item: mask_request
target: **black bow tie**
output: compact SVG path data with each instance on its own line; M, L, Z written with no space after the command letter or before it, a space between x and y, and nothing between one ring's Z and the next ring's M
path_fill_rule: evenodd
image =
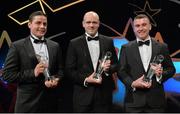
M34 37L31 36L31 38L33 38L34 42L34 43L38 44L39 43L46 43L46 42L45 38L44 40L35 39Z
M87 37L88 42L89 41L93 40L98 41L99 39L98 35L97 37L91 38L93 37Z
M148 40L144 42L142 41L138 41L138 45L141 46L145 44L145 45L149 46L150 41Z

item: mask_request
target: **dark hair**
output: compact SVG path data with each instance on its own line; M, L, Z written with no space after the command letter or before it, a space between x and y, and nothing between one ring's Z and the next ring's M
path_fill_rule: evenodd
M140 14L136 16L135 15L134 20L139 19L146 18L150 21L149 17L147 15L143 14Z
M31 22L35 16L43 16L47 17L47 16L44 12L40 11L36 11L32 13L31 13L29 17L29 21Z

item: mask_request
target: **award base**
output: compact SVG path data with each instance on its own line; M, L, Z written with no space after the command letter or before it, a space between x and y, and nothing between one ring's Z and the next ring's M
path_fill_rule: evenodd
M93 78L97 80L100 80L100 76L102 76L100 74L96 73Z
M151 79L145 77L144 76L143 81L147 82L151 82Z

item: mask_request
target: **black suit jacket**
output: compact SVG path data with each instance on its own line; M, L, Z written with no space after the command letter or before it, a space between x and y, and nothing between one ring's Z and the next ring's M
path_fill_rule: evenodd
M152 62L153 58L158 55L162 54L164 57L164 61L162 62L163 70L164 70L162 76L161 84L157 82L155 76L153 76L152 83L152 87L149 89L136 89L136 91L134 93L132 90L131 85L133 81L139 78L144 74L146 74L141 59L138 47L138 44L136 40L134 41L132 41L127 44L123 45L121 50L120 57L120 65L121 67L118 73L119 76L121 80L122 80L126 87L126 93L125 102L125 106L130 107L139 107L143 106L147 103L149 106L156 107L164 107L166 103L165 102L165 95L163 86L163 82L165 81L174 75L175 71L174 65L173 64L169 55L168 49L166 44L163 44L158 42L153 39L151 39L152 43L152 56L150 62Z
M83 35L74 39L71 40L69 44L69 47L67 52L66 65L66 69L68 77L74 82L74 93L73 97L74 101L74 105L78 104L79 105L89 105L93 100L93 95L96 94L100 98L99 100L101 104L107 104L107 103L111 104L112 100L112 93L114 86L114 82L112 77L112 73L115 70L117 62L117 58L114 46L113 45L113 40L110 38L99 34L100 51L100 55L99 58L102 58L103 53L105 53L108 51L112 52L112 62L113 64L111 68L109 74L111 75L107 76L106 77L103 73L102 79L103 78L102 84L100 85L93 85L89 84L87 88L86 86L85 88L84 83L85 78L94 72L93 66L90 55L88 47L86 40L85 35Z
M3 78L5 81L12 82L16 82L17 84L17 96L15 108L15 112L40 112L53 111L49 109L50 107L51 100L54 101L53 98L58 98L58 91L55 89L47 89L44 84L45 79L42 73L42 76L35 77L34 75L34 71L35 67L38 63L38 61L35 55L35 52L33 48L32 44L29 37L22 39L13 43L12 44L7 55L7 57L5 61L5 65L3 71ZM61 78L63 75L63 70L62 72L63 67L62 62L62 52L60 49L59 44L53 41L47 39L47 47L49 55L49 70L51 75L56 75Z

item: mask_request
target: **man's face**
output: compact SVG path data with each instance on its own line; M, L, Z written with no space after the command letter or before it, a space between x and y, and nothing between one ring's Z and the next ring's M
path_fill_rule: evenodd
M97 16L90 13L91 14L86 15L84 18L83 22L83 26L85 30L89 35L94 36L98 31L99 25L100 21L99 23L99 18Z
M143 18L139 19L135 19L133 24L134 24L133 28L134 26L133 30L134 28L134 32L136 36L137 37L143 40L144 40L148 37L149 33L149 32L151 29L151 25L148 19L146 18Z
M47 17L43 16L37 16L33 17L32 21L28 23L28 27L30 28L30 32L34 35L39 38L41 38L46 34L47 28Z

